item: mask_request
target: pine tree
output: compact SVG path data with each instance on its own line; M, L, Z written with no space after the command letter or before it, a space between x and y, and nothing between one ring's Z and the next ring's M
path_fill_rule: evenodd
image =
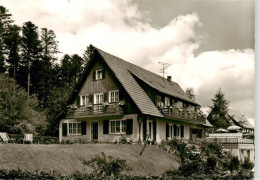
M10 25L8 26L8 30L5 34L5 37L4 42L5 42L8 53L8 56L6 61L8 62L7 68L9 76L12 77L16 78L16 77L20 62L20 58L19 53L20 48L21 36L19 35L20 29L21 28L16 25Z
M228 111L229 101L225 98L225 94L224 94L221 89L222 88L218 89L213 99L212 98L213 104L214 105L209 108L211 108L211 112L208 117L208 119L212 125L216 128L226 128L230 125L227 119Z
M36 91L40 102L43 107L46 107L47 99L48 95L49 95L51 90L55 85L56 83L53 78L55 76L54 67L55 62L56 64L57 58L56 56L58 52L59 54L58 47L58 41L56 41L56 36L54 32L54 31L43 28L41 32L41 42L43 50L42 52L41 61L38 62L39 69L38 74L38 78L37 83L35 88L37 88Z
M84 65L86 65L89 61L94 51L94 46L92 46L91 44L88 46L87 47L83 54Z
M5 37L5 34L9 25L14 21L11 20L11 16L12 16L5 7L1 6L0 7L0 71L1 73L5 73L6 69L6 58L5 56L7 52L6 51L6 46L4 41Z
M41 47L41 43L39 39L38 31L36 30L38 29L31 21L24 23L23 27L22 28L22 37L21 42L22 56L21 67L19 73L19 84L26 88L28 96L33 93L37 93L36 91L37 87L35 85L38 81L39 75L38 77L39 67L39 63L41 55L42 48ZM33 74L32 79L31 78L31 74L32 76ZM27 79L27 82L24 80ZM32 82L32 87L31 84L31 80Z

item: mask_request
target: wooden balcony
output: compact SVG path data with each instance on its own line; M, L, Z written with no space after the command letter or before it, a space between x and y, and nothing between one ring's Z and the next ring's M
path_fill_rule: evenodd
M124 114L123 105L121 105L118 103L109 103L105 104L97 104L84 106L76 107L68 107L67 110L67 118L71 118L86 117L90 116L107 115L120 115Z
M169 106L170 107L165 107L159 108L159 109L164 116L168 118L172 118L177 120L181 120L186 122L195 123L193 124L198 123L205 124L206 122L206 117L202 114L185 110L186 109L176 108Z

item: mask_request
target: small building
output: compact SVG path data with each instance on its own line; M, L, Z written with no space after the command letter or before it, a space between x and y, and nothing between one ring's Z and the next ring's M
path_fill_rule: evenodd
M248 139L244 138L244 133L240 132L236 133L210 133L208 137L206 139L209 141L213 141L216 139L220 142L222 143L223 147L225 150L230 152L234 155L238 157L239 160L243 162L247 159L251 162L254 163L255 150L254 147L254 139Z
M93 54L86 67L81 78L75 87L68 101L67 106L60 115L59 136L59 140L72 140L83 139L88 142L94 141L105 142L118 142L124 137L127 141L138 142L151 141L155 143L159 143L163 140L175 137L184 138L203 138L205 135L205 129L208 125L206 122L206 117L200 110L200 105L192 100L188 98L178 83L172 81L170 76L166 79L160 76L94 47Z

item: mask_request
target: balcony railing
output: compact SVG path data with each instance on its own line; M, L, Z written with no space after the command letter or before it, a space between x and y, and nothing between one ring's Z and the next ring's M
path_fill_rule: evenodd
M169 106L170 107L160 107L159 109L164 116L167 117L172 118L179 119L194 123L200 123L205 124L206 122L206 116L200 113L193 112L185 110L186 109L177 108Z
M212 142L216 140L222 143L223 144L254 144L254 139L248 139L236 137L221 137L215 138L211 137L207 137L206 139L207 141Z
M118 103L108 103L106 104L96 104L83 106L77 107L68 107L67 110L67 117L81 117L90 115L107 114L123 114L124 112L123 107L124 106Z

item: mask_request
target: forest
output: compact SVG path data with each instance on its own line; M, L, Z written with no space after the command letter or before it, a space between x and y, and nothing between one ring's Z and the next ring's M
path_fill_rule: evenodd
M67 99L74 87L88 61L92 50L92 46L86 46L86 50L81 55L77 54L69 55L59 51L59 43L56 38L55 32L50 29L37 27L33 22L29 21L23 23L22 27L18 26L12 19L12 15L6 7L0 6L0 96L0 130L6 132L13 134L28 133L28 132L40 135L53 136L58 136L58 126L59 122L56 118L63 108L65 108Z

